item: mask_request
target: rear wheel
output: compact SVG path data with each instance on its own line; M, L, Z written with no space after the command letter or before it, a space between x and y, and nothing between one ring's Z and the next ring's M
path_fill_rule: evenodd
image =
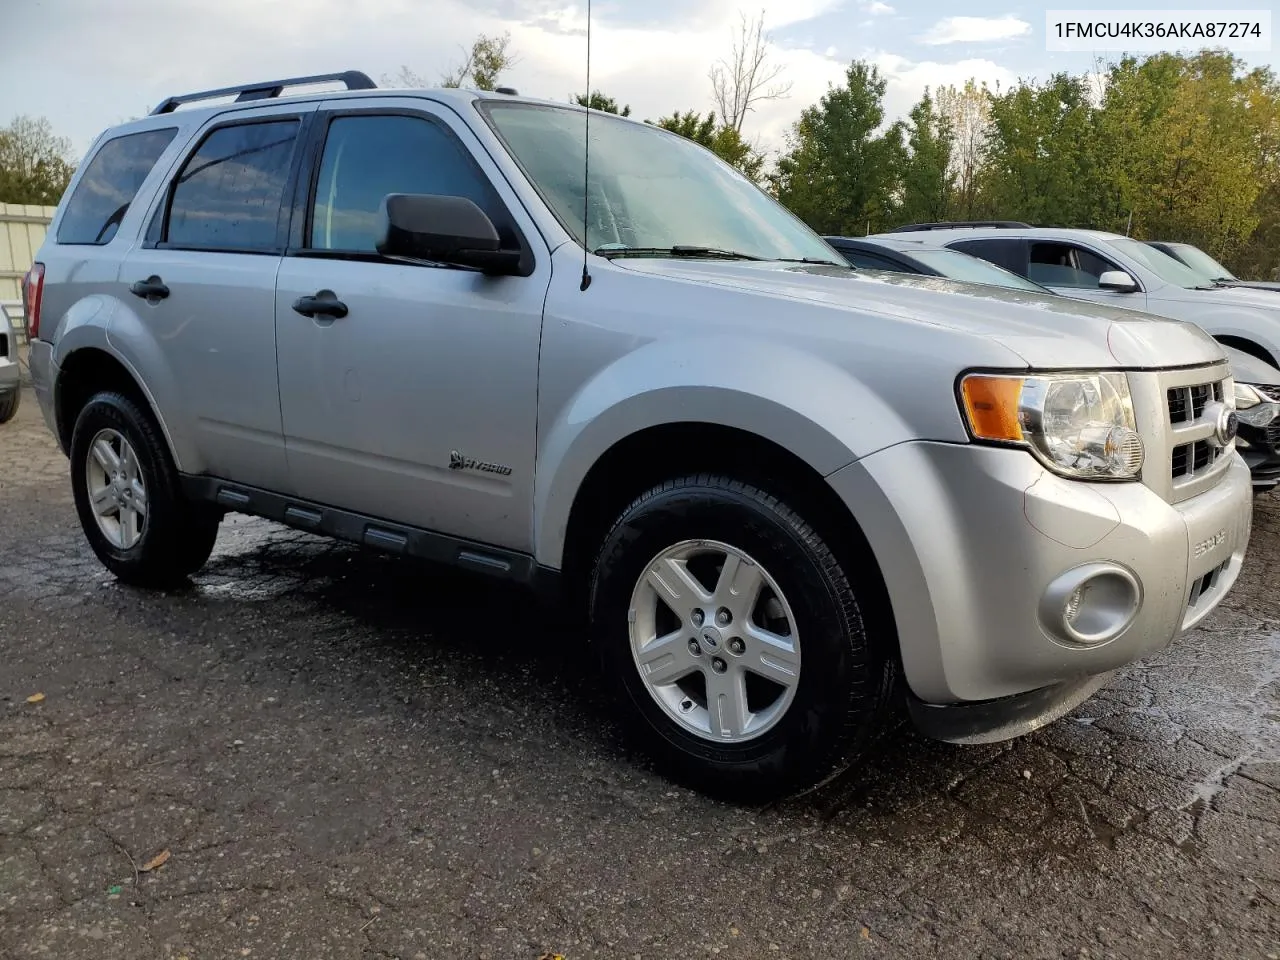
M853 587L820 534L791 508L760 489L721 476L701 475L661 484L634 501L616 522L599 555L592 592L592 626L607 673L616 685L627 726L670 772L702 789L737 801L766 799L809 787L849 765L882 722L895 679L894 659L881 656L868 639Z
M16 388L7 394L0 394L0 425L9 421L16 415L19 408L20 402L20 390Z
M117 392L101 392L90 399L77 418L72 437L70 455L73 492L79 518L89 543L103 564L121 580L135 585L161 587L178 585L204 565L212 551L222 515L218 509L188 501L181 493L178 474L153 418L132 399Z

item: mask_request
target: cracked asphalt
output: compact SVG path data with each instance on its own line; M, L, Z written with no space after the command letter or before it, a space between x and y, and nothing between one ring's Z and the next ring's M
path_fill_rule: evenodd
M158 595L118 586L93 559L74 518L66 467L28 392L17 420L0 428L0 958L490 958L773 958L1278 958L1280 947L1280 498L1258 500L1248 569L1231 596L1204 626L1125 674L1061 722L1013 743L964 749L897 733L866 766L816 794L759 810L728 807L663 781L621 745L581 640L519 591L317 539L257 520L229 517L212 561L188 590Z

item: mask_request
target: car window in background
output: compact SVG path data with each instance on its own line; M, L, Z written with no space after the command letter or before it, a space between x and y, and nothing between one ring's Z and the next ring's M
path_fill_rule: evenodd
M1173 246L1181 260L1192 270L1202 275L1207 279L1215 281L1235 281L1236 279L1227 268L1201 249L1190 244L1178 244Z
M1077 245L1063 242L1033 242L1030 247L1029 278L1042 285L1091 289L1097 289L1102 272L1121 269L1116 265Z
M679 245L719 248L765 259L809 259L835 263L839 258L828 244L747 178L706 149L673 133L628 120L592 113L590 125L590 222L583 231L584 115L582 110L487 100L481 108L502 141L567 231L590 250L608 253L610 248L668 248Z
M968 282L981 283L1043 293L1053 293L1041 285L979 258L954 250L926 248L910 252L912 257L937 270L947 278Z
M837 247L836 249L854 266L858 268L914 273L918 271L911 270L901 264L859 249L849 249Z
M1158 250L1138 241L1127 238L1117 237L1107 239L1108 245L1140 262L1166 282L1189 289L1204 285L1204 279L1186 265Z
M232 252L270 251L279 248L279 228L282 199L290 171L299 123L295 120L235 124L214 130L187 161L174 186L164 238L167 247Z
M314 200L309 247L316 249L374 253L381 206L384 196L394 193L423 194L466 197L474 202L493 220L505 248L514 248L518 243L508 215L492 186L451 132L439 124L423 117L372 115L337 117L329 125Z
M177 128L164 128L125 135L108 141L94 155L70 198L55 238L59 244L106 244L114 237L139 189L161 155L176 135Z

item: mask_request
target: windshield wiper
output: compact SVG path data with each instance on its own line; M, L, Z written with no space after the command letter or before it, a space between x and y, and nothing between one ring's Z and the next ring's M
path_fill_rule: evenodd
M850 269L854 269L850 264L843 264L833 260L803 257L804 258L776 258L776 262L796 263L822 265L827 265L841 267L847 267Z
M665 257L760 261L765 258L736 251L696 245L675 245L666 248L658 247L620 247L604 246L592 251L599 256L610 258L637 256L638 257Z

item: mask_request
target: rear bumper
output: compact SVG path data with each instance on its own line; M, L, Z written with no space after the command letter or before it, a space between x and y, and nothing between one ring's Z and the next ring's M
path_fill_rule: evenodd
M54 400L54 385L56 381L58 369L53 358L53 346L49 342L33 338L30 344L28 359L28 365L35 394L46 423L55 438L62 442L57 427Z
M924 704L947 705L992 701L1056 687L1050 699L1069 699L1088 686L1072 687L1154 653L1200 622L1230 590L1242 566L1252 519L1252 490L1248 467L1235 456L1214 488L1174 505L1140 483L1092 484L1066 480L1050 473L1022 450L911 441L888 448L836 472L828 479L863 528L884 578L895 621L905 677L913 696ZM1065 641L1052 618L1063 614L1064 602L1058 590L1063 578L1096 568L1117 571L1136 585L1136 611L1119 632L1096 644Z

